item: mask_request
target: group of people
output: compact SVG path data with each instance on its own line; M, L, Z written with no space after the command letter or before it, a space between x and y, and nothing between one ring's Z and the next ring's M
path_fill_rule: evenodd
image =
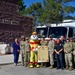
M74 42L72 37L70 38L68 38L65 40L64 36L62 36L58 39L55 41L54 40L50 34L49 38L50 38L48 42L45 40L45 36L43 36L41 42L40 43L41 47L43 45L44 46L48 46L49 53L50 63L50 69L54 68L54 63L55 65L54 60L55 60L54 57L55 55L57 65L57 69L60 69L65 70L63 69L67 70L71 70L70 71L74 69L75 69L75 42ZM45 64L46 64L46 63L45 62Z
M46 46L48 47L48 51L50 62L49 60L50 66L49 68L51 69L54 68L55 63L54 60L56 60L56 64L57 64L56 68L58 69L62 69L62 70L66 69L67 71L67 69L71 71L71 70L75 69L75 41L74 43L73 38L68 38L65 40L64 36L62 36L58 39L55 41L52 37L52 35L49 36L49 40L48 41L46 40L44 35L43 35L41 40L39 42L38 37L36 32L33 32L30 38L22 36L21 39L20 43L19 43L17 38L15 38L15 40L12 45L13 49L14 59L14 65L17 65L18 61L19 55L21 52L22 61L22 65L26 67L27 66L29 65L30 68L37 67L37 68L41 66L42 67L46 67L47 65L47 63L45 62L41 62L41 65L39 65L38 60L38 50L37 50L39 45L42 46Z
M12 44L13 51L14 59L14 65L15 67L18 63L19 55L21 52L22 65L23 66L27 66L27 65L29 62L29 57L30 53L29 55L30 50L29 41L28 37L24 38L26 37L22 36L21 39L20 43L18 39L19 38L15 38L13 43Z

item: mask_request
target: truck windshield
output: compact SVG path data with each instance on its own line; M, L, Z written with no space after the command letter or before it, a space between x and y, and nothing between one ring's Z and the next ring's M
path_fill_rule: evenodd
M36 30L37 34L41 35L39 37L41 38L43 34L45 37L49 37L49 35L52 35L54 39L55 38L59 38L61 35L66 36L67 32L67 28L65 27L48 27L50 28L47 27L43 28L36 28Z
M49 30L49 35L52 35L54 39L55 38L58 38L63 35L64 36L66 37L67 32L67 28L65 27L50 27Z
M47 36L47 34L48 28L46 27L42 28L36 28L37 35L38 33L40 38L41 38L43 34L46 38Z

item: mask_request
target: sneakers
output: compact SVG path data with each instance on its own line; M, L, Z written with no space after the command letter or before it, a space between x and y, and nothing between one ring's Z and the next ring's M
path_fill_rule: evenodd
M26 68L28 64L27 65L27 61L24 65Z
M21 65L24 66L24 64Z
M69 70L69 71L73 70L72 66L68 67L67 65L65 69L66 70L70 69Z
M53 66L48 67L51 69L53 69Z
M67 65L65 69L66 70L68 70L69 69Z
M70 68L69 66L69 71L73 70L72 65Z
M14 63L14 66L17 66L17 63Z
M25 64L24 67L27 67L27 64Z

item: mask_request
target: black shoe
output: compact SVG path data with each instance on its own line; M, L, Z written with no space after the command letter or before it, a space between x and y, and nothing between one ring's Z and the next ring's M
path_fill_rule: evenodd
M64 68L60 68L63 70L64 70Z
M60 69L58 66L57 69Z

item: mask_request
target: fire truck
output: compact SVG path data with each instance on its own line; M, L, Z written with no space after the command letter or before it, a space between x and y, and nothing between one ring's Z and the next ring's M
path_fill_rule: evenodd
M64 20L63 23L59 23L58 25L54 24L51 24L47 26L47 25L42 26L38 26L36 27L36 31L39 36L38 35L39 39L42 37L43 34L46 38L46 40L49 40L49 35L52 35L53 39L61 38L59 37L63 35L66 39L67 38L74 37L75 35L75 20Z
M51 34L55 42L55 45L57 43L57 39L61 37L59 36L64 36L65 38L66 40L66 38L75 37L75 20L64 20L63 22L58 24L59 25L55 24L45 25L41 26L37 26L36 29L37 34L38 34L39 39L40 41L43 35L44 35L46 40L49 41L50 40L49 37ZM54 62L56 65L56 56L54 52Z

